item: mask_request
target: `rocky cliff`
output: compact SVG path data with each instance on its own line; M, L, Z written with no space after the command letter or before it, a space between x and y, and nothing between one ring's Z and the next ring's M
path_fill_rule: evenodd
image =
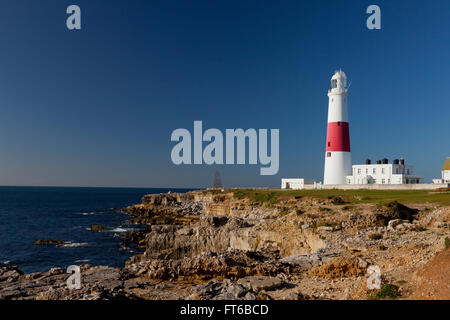
M238 195L237 191L208 190L180 194L174 193L143 196L142 203L124 209L130 216L130 222L144 225L143 230L130 232L123 241L141 247L144 253L132 257L123 268L82 266L83 288L75 291L66 288L65 281L68 276L59 270L27 275L12 267L0 267L0 298L9 299L366 299L381 293L367 287L367 269L372 265L380 268L383 285L392 285L401 297L449 298L449 291L441 290L438 297L431 292L417 292L426 288L423 276L436 253L445 250L446 237L450 237L450 207L431 204L410 204L406 206L393 201L384 204L357 202L348 203L342 199L304 196L278 196L267 201L262 198ZM448 254L438 260L441 265L448 263Z

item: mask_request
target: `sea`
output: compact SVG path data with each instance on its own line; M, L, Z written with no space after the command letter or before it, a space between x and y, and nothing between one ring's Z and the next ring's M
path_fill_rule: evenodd
M71 187L0 187L0 264L18 266L20 270L26 273L47 271L54 267L66 268L71 265L80 265L85 264L118 267L124 266L125 260L138 253L136 248L124 246L122 242L123 233L141 227L128 224L130 217L118 210L133 204L140 203L144 195L170 192L186 192L193 189L135 188L93 188ZM37 245L33 243L40 239L48 239L59 240L63 242L62 246L48 245ZM89 229L90 225L104 225L103 232L96 232Z

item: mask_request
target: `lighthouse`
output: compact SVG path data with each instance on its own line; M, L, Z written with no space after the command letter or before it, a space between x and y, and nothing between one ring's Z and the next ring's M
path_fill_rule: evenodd
M331 88L328 92L329 101L327 134L325 160L324 173L324 184L330 185L341 184L346 184L346 176L351 175L351 161L350 144L349 129L347 99L348 95L347 79L345 73L341 70L335 72L331 80Z

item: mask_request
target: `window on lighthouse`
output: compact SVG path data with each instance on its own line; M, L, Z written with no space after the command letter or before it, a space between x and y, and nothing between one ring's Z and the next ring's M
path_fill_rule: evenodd
M335 79L333 80L332 81L332 88L337 88L337 80Z

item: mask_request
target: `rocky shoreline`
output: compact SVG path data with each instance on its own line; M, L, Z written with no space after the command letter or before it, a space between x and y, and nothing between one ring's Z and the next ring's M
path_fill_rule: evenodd
M378 292L367 288L367 268L373 264L381 268L382 283L394 286L402 298L448 299L448 289L425 290L423 284L433 280L423 277L436 259L445 265L449 250L445 250L445 238L450 236L450 207L430 204L405 206L396 202L384 204L362 203L347 205L343 199L311 197L283 197L272 203L256 202L246 198L236 197L233 191L211 190L143 196L142 203L123 209L131 218L130 224L142 224L143 230L129 232L124 240L125 244L138 246L144 252L129 259L123 268L81 265L81 289L68 289L66 282L70 275L57 268L41 273L24 274L15 266L0 266L0 299L52 300L149 299L368 299ZM102 232L98 226L95 231Z

